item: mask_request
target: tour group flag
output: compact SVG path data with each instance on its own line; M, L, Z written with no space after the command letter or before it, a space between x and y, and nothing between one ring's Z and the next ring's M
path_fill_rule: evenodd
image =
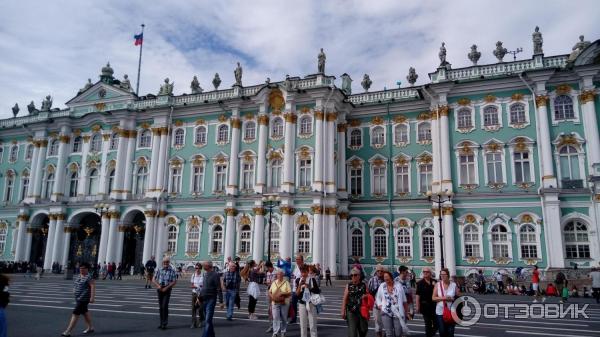
M143 41L143 33L139 33L141 34L134 35L135 42L134 43L135 46L142 45Z

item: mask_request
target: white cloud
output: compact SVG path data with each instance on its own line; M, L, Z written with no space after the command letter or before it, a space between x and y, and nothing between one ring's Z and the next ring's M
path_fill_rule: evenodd
M11 117L10 108L18 101L22 115L31 99L39 107L42 99L49 93L54 97L55 107L62 107L90 77L95 82L103 65L109 60L118 78L127 73L135 86L138 50L133 44L133 34L139 32L139 23L146 23L142 76L140 93L156 93L165 76L174 80L176 94L190 91L189 84L193 76L197 74L203 89L211 91L213 74L218 71L223 81L221 88L229 87L233 82L233 70L237 61L241 61L244 68L243 83L247 85L262 83L265 79L282 80L286 74L302 76L316 72L316 57L321 46L327 54L326 72L338 77L346 71L354 80L353 90L359 93L362 74L369 73L373 82L372 90L394 87L397 79L405 83L409 66L414 66L419 74L418 83L427 83L427 73L434 71L439 63L438 54L440 43L446 41L449 60L455 68L470 65L466 55L474 42L482 53L480 64L496 62L492 52L498 39L508 48L523 47L524 51L518 58L529 58L532 52L531 33L537 24L544 35L544 50L546 55L569 53L579 34L585 34L588 41L599 38L595 15L600 7L597 1L581 1L566 10L563 2L484 1L423 2L419 1L307 1L297 2L275 1L191 2L182 0L165 2L134 1L120 2L49 1L35 3L6 1L0 4L0 117Z

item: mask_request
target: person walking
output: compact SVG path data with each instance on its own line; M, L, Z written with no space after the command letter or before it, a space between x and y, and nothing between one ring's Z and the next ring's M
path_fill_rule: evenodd
M276 277L276 273L274 272L274 268L272 262L268 261L265 264L266 273L265 274L265 284L267 287L266 298L267 296L268 310L269 326L265 333L269 333L273 332L273 320L272 307L271 303L269 290L272 284Z
M153 283L157 290L159 306L160 320L160 324L157 328L164 330L167 328L168 320L168 309L172 288L176 285L177 277L175 270L171 267L169 258L165 257L162 262L162 266L153 278Z
M290 324L294 324L297 322L298 312L298 298L296 294L296 284L295 280L301 277L300 267L301 269L304 265L304 258L302 254L298 254L295 259L296 265L294 269L291 277L290 282L292 286L291 311Z
M375 269L375 275L369 279L367 288L370 294L375 298L378 291L379 287L384 281L383 276L384 268L382 265L378 264ZM381 315L381 311L375 305L373 308L374 325L375 332L377 337L383 337L384 334L383 329L383 325Z
M366 337L368 330L368 320L362 316L360 310L363 298L368 296L366 285L361 280L361 271L357 268L353 268L350 273L351 277L351 282L346 285L344 292L341 309L341 318L347 321L348 331L348 337Z
M307 337L310 328L310 337L317 337L317 310L315 305L311 301L311 295L316 294L320 294L321 290L319 288L317 278L309 276L309 265L303 265L300 269L301 277L296 279L296 295L298 299L298 308L299 312L301 337Z
M269 289L269 298L272 306L273 322L273 337L285 337L287 329L287 319L290 301L291 289L289 282L284 277L284 271L280 269L276 272L276 278L272 283Z
M600 303L600 267L595 267L597 268L593 268L591 274L590 272L590 276L592 283L592 292L593 296L595 299L597 304Z
M540 274L539 269L537 265L535 265L532 274L532 287L534 294L534 298L533 303L537 303L539 298L542 297L542 302L545 302L546 298L545 297L541 295L541 292L539 286L540 278Z
M440 272L440 280L434 290L432 298L433 302L437 302L435 311L437 319L440 337L454 337L455 322L448 322L443 319L444 305L449 311L454 300L461 295L456 283L450 280L450 274L448 268L443 268Z
M5 311L10 299L10 295L8 291L9 287L9 277L4 274L0 274L0 337L7 337L7 322L6 318Z
M407 267L402 265L398 268L399 276L393 282L400 284L405 295L407 303L408 310L406 310L404 315L400 317L400 322L402 330L402 334L406 335L410 334L409 329L407 323L408 320L413 318L414 305L412 288L411 288L409 276L409 271Z
M560 303L562 303L568 299L569 292L568 291L568 282L566 277L564 273L560 271L556 274L555 282L558 293L558 296L561 297Z
M248 268L247 275L247 279L249 283L247 287L248 301L248 315L249 319L254 320L258 319L258 317L255 313L256 304L260 295L260 289L258 285L258 280L260 273L260 269L256 265L255 260L250 260L245 268Z
M226 318L229 322L233 320L233 316L236 296L238 293L239 286L241 281L241 278L235 263L229 263L228 270L224 273L223 278L222 287L225 294L225 299L227 310L226 314Z
M122 275L124 267L123 266L121 262L120 262L117 267L117 275L116 279L118 280L122 280Z
M194 268L194 272L191 277L192 299L192 321L191 328L198 328L198 321L201 322L200 326L202 326L204 321L204 313L202 299L200 295L202 291L203 286L204 278L202 274L202 267L201 263L196 263ZM198 313L198 319L196 318Z
M326 282L326 286L332 286L331 273L330 269L331 268L327 267L325 272Z
M498 293L500 294L504 294L505 290L503 278L503 274L499 271L498 271L495 276L498 287Z
M204 328L202 337L215 337L213 319L217 298L223 308L223 297L221 287L220 275L214 269L211 261L206 261L203 266L205 271L203 278L203 285L200 294L204 307Z
M144 266L143 266L145 270L146 274L146 283L145 288L149 290L152 286L152 281L154 277L154 272L157 266L157 264L154 256L151 256L150 260L148 260ZM141 275L143 276L144 274L142 271Z
M70 321L66 330L60 335L64 337L69 337L78 320L80 315L83 315L86 323L87 327L83 332L83 334L89 334L95 331L88 308L88 303L94 303L95 299L95 282L92 276L89 272L90 264L86 262L80 264L79 272L81 273L75 278L73 290L76 302L75 307L72 313Z
M423 316L425 328L425 337L431 337L435 336L437 329L437 323L435 315L435 304L432 299L434 287L436 283L432 276L431 270L428 266L422 269L423 277L416 285L416 298L415 302L416 306L416 313L420 313Z
M393 276L388 270L383 273L384 277L384 283L381 284L376 295L376 305L381 312L382 320L386 337L399 337L402 335L407 335L407 331L403 330L401 322L408 311L408 306L404 290L404 288L401 283L395 282Z

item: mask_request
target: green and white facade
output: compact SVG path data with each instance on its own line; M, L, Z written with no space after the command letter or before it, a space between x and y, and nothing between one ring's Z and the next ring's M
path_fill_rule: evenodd
M272 209L271 256L290 257L300 252L310 261L331 268L333 275L346 275L354 257L369 269L376 264L440 267L442 247L446 266L462 277L480 268L489 272L537 264L543 268L588 267L600 262L600 150L599 129L600 41L595 41L569 60L569 55L547 56L537 53L531 59L454 69L445 64L430 74L430 84L357 94L333 86L335 78L322 73L254 86L236 85L229 89L180 96L166 95L138 97L114 78L112 68L104 66L100 80L66 103L67 109L50 109L0 121L1 158L0 167L0 256L3 260L44 261L44 267L80 260L139 263L153 256L169 255L177 262L212 260L220 264L230 256L266 261L270 212L263 199L264 194L277 194L280 203ZM452 198L441 206L428 200L427 194Z

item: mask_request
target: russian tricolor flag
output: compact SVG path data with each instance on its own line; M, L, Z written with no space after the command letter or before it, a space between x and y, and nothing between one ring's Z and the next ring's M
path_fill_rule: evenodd
M141 34L134 35L135 42L134 43L135 46L142 45L143 41L143 33L139 33Z

